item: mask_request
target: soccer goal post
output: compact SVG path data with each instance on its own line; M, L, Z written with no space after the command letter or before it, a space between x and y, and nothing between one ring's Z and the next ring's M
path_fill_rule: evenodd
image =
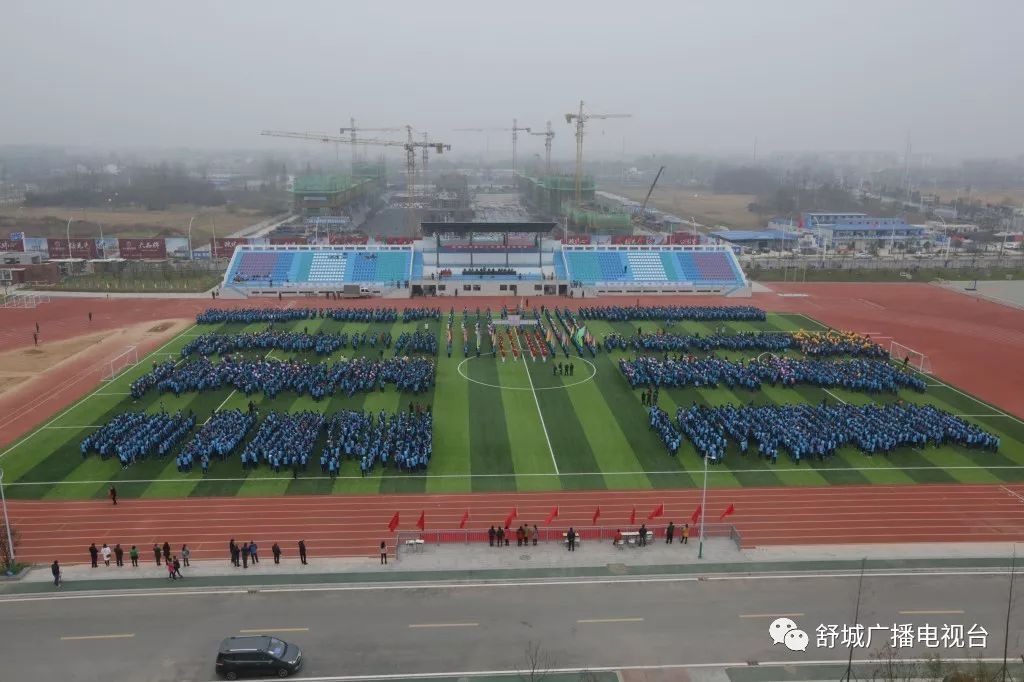
M928 356L911 348L892 340L889 349L892 360L898 363L904 363L918 371L925 374L932 374L932 367Z
M106 363L104 369L104 381L111 381L126 370L138 364L138 352L136 346L129 346L125 350L109 359Z

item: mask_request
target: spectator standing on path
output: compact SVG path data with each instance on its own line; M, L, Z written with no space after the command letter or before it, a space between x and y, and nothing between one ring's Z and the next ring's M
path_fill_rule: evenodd
M123 562L124 550L118 542L113 549L115 558L115 564L119 567L123 567Z
M132 566L136 568L138 567L139 553L137 548L134 544L130 549L129 554Z
M103 543L101 550L100 550L106 567L110 567L110 562L111 550L109 546L105 543Z
M488 538L490 547L494 547L496 535L496 530L493 524L488 531Z
M675 528L674 523L670 521L667 527L666 532L666 544L671 544L673 543Z
M570 527L567 532L567 537L568 551L573 552L575 551L576 538L576 534L573 527Z
M248 568L250 552L250 547L248 543L243 542L241 548L241 555L243 568L246 569Z
M53 576L54 580L54 587L60 587L61 581L61 572L59 564L55 559L51 565L51 572Z
M108 494L112 502L113 506L117 506L117 491L115 486L111 485Z
M92 311L88 312L88 319L91 324L93 317Z
M98 565L98 550L96 547L95 543L92 543L89 548L89 552L91 561L91 567L95 569Z
M307 565L307 550L303 539L298 542L298 547L301 565Z
M534 532L532 528L528 525L524 526L525 532L525 546L529 546Z
M249 548L251 559L253 564L259 564L258 553L258 549L257 545L254 540L250 540Z
M539 537L539 532L538 528L536 524L534 524L533 527L533 546L537 546Z
M177 556L174 556L172 565L174 573L177 577L184 578L180 571L180 567L181 565L179 560Z
M171 547L169 542L165 541L162 547L163 556L165 563L170 563L171 559Z
M182 562L185 567L190 567L190 558L191 552L187 545L183 544L181 551L181 558Z
M238 560L238 549L236 544L233 538L229 542L229 551L231 564L236 567L239 565Z
M380 561L381 565L387 565L387 555L386 542L381 540L380 545Z
M639 532L638 544L642 547L647 545L647 532L646 524L642 522Z
M161 566L161 551L159 546L155 542L153 546L154 559L157 566Z
M37 335L40 331L40 326L38 322L36 322L35 324L35 328Z
M273 556L275 564L280 564L281 550L277 542L274 542L271 549Z
M499 547L503 546L505 541L505 531L503 527L499 526L497 530L497 538Z
M166 567L168 571L168 578L172 580L176 580L175 569L172 562L168 561L166 563Z
M685 523L682 532L682 544L688 544L689 532L689 525Z

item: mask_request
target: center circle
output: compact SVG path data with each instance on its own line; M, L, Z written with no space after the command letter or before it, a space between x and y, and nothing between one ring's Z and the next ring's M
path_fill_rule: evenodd
M593 362L581 357L571 359L574 361L578 359L588 365L591 371L590 375L574 381L557 386L539 387L527 387L507 386L491 383L470 377L464 370L464 367L469 361L495 355L494 351L483 353L478 357L474 356L468 357L461 361L457 367L458 373L466 380L480 385L503 390L537 391L554 390L559 390L582 384L592 380L596 376L597 370ZM528 362L522 359L514 362ZM549 363L542 363L543 366L549 366ZM533 364L532 360L527 364ZM526 370L529 371L529 365Z

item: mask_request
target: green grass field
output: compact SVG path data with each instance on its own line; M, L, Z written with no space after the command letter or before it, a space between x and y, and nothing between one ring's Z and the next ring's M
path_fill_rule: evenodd
M162 396L152 391L134 405L127 393L131 381L150 368L149 359L109 382L0 454L8 497L26 499L79 499L105 496L109 481L115 482L122 496L157 497L401 492L406 493L693 487L702 484L703 464L686 440L677 458L670 457L648 424L638 393L631 390L615 364L620 353L600 353L594 360L574 358L574 377L552 377L551 364L495 360L492 356L464 359L459 347L448 360L441 346L435 390L416 399L431 404L435 412L434 455L427 474L410 475L378 468L371 477L360 478L357 463L345 462L337 481L320 475L317 451L309 471L297 480L262 469L248 474L242 471L237 454L223 464L215 462L205 480L198 471L179 475L172 459L151 458L122 471L114 459L103 462L95 454L83 461L78 446L85 434L126 410L193 409L202 423L216 408L244 408L251 398L261 409L333 411L344 408L394 411L407 408L410 398L393 390L320 401L287 393L269 401L260 394L247 397L231 390ZM837 484L944 482L995 483L1024 480L1024 423L933 378L926 394L902 393L903 400L928 403L966 417L1003 439L999 454L954 447L900 450L889 457L868 457L849 447L827 462L794 464L783 454L776 465L731 451L724 464L711 468L709 486L815 486ZM733 392L727 389L670 389L662 391L660 405L674 416L676 406L692 404L820 402L824 397L860 404L872 399L863 394L806 387L789 389L767 387L759 392ZM764 323L732 323L724 326L735 331L817 329L823 327L802 315L772 315ZM389 328L394 336L414 324L374 325L312 320L291 323L294 330L354 331ZM256 330L265 324L191 327L156 352L176 357L189 338L202 332ZM597 340L613 330L628 335L637 323L589 323ZM677 323L671 331L711 333L715 323ZM443 338L442 323L430 323L439 339ZM645 330L659 326L646 322Z

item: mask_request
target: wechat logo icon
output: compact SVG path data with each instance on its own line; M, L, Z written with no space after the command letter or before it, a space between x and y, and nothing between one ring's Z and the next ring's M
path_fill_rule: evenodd
M774 620L769 627L769 633L773 641L773 645L783 643L790 651L806 651L809 642L809 638L806 632L798 628L797 624L792 619L785 617L781 617Z

